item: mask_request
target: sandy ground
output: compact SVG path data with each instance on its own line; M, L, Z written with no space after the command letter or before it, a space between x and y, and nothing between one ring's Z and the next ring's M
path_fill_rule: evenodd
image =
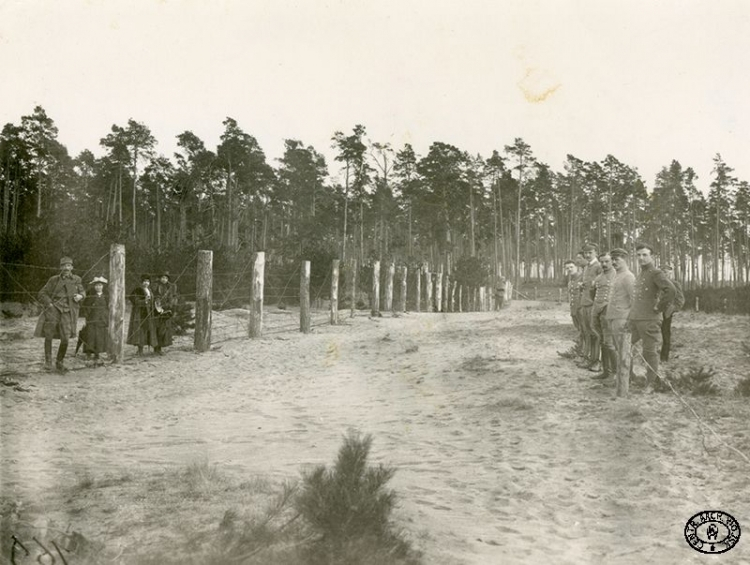
M629 399L613 399L613 391L556 353L570 347L573 329L565 305L518 301L499 313L417 314L371 319L362 314L338 326L318 325L309 336L294 332L294 313L268 312L268 328L278 330L259 340L232 339L228 328L209 354L193 354L189 336L178 341L165 357L127 357L122 365L92 369L71 358L75 370L64 376L41 372L41 341L31 339L34 319L4 321L1 341L4 379L19 385L1 387L2 461L0 471L3 501L35 501L89 477L158 472L205 460L238 477L262 476L274 480L299 478L301 469L333 461L343 436L351 427L374 436L372 459L398 468L391 485L399 494L398 523L407 529L428 563L532 563L581 564L622 563L699 564L710 559L689 548L682 534L687 520L701 510L718 509L731 513L747 531L732 552L712 559L719 563L750 563L750 465L701 428L687 409L671 394L646 394L636 388ZM739 345L750 340L749 319L686 313L675 318L673 371L700 364L717 368L722 397L686 399L724 441L750 455L749 400L730 395L738 378L750 376L750 358ZM76 529L111 546L128 543L130 533L117 530L117 508L104 514L91 507L68 517ZM240 328L246 313L234 310L216 316L217 327Z

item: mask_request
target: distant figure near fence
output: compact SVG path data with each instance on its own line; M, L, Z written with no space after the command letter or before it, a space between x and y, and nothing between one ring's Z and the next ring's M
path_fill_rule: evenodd
M150 286L151 281L149 275L141 275L141 285L133 290L129 297L132 307L127 339L128 344L137 346L137 354L142 356L144 346L149 346L154 347L158 345L155 322L154 296Z
M505 299L505 295L506 279L502 276L498 276L495 287L495 309L498 310L502 309Z
M660 353L660 361L664 363L668 362L671 346L671 333L672 319L674 314L681 311L685 303L684 295L681 284L674 278L674 271L671 265L667 265L663 267L663 271L666 276L672 283L675 288L675 299L667 308L663 313L663 317L661 326L662 342Z
M163 355L163 348L171 346L173 342L173 322L174 310L177 305L178 297L176 284L171 282L169 271L164 271L159 275L159 279L154 288L154 304L155 322L157 343L154 350L157 355Z
M75 337L77 332L77 320L79 312L79 304L85 297L85 291L80 277L72 274L73 262L70 257L63 257L60 261L61 274L51 277L39 293L39 298L43 308L36 327L34 335L45 339L44 347L45 363L45 370L52 371L52 339L60 339L60 344L57 352L55 368L60 374L67 371L64 365L64 358L66 354L70 337Z

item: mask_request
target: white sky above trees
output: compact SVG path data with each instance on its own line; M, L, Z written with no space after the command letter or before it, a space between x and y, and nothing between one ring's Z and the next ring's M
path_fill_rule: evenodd
M214 151L227 116L235 118L242 129L256 138L272 164L282 155L284 138L299 139L326 155L331 174L338 171L330 139L337 129L349 134L355 124L363 123L371 140L401 148L406 141L422 156L434 140L486 157L522 136L537 157L559 172L568 153L587 161L601 161L608 153L639 170L650 189L657 171L675 159L698 172L698 188L707 192L714 154L719 153L741 179L750 181L750 3L743 0L521 0L361 0L224 0L119 0L0 0L0 72L4 78L0 98L0 124L19 121L39 103L57 123L60 140L73 156L86 148L101 156L99 141L115 124L125 125L130 117L148 126L159 142L157 151L172 157L176 135L190 129Z

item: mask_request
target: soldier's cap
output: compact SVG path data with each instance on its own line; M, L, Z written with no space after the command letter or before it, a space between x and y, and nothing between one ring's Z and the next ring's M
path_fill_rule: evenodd
M109 284L108 283L107 279L100 275L101 276L96 276L91 280L90 285L93 285L97 283L105 284Z
M663 264L662 269L664 271L672 271L673 269L672 265L668 263L664 265Z
M584 245L582 248L583 251L598 251L598 247L596 244L591 243Z
M140 278L141 282L148 280L150 282L151 282L151 278L150 275L146 274L142 274Z
M62 267L65 265L73 265L73 259L69 257L65 256L60 259L60 267Z
M609 251L609 253L611 257L627 257L628 253L625 249L621 248L615 248Z
M648 249L649 250L653 253L654 251L653 247L648 243L644 242L640 242L636 244L636 250L644 249Z
M169 272L170 271L165 270L164 272L163 270L159 276L160 277L166 277L171 280L171 278Z

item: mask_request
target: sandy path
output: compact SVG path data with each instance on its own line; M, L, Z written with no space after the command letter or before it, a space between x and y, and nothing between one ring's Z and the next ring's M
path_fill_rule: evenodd
M410 530L429 563L705 563L705 558L688 547L681 535L687 518L704 509L725 509L750 529L749 467L725 450L705 451L696 422L671 396L634 394L629 400L613 401L611 392L555 353L568 347L571 330L565 308L518 302L504 312L460 315L413 314L398 318L357 318L340 327L318 327L313 335L279 334L256 341L227 341L208 354L197 356L178 344L165 359L147 357L119 367L76 371L65 377L36 373L26 381L32 392L2 391L2 479L4 496L34 496L85 476L178 466L206 459L238 474L296 478L303 466L331 462L348 427L374 435L373 458L398 468L392 485L400 495L399 520ZM745 423L730 412L713 424L730 441L748 430ZM732 563L750 563L750 543L741 543L732 553Z

